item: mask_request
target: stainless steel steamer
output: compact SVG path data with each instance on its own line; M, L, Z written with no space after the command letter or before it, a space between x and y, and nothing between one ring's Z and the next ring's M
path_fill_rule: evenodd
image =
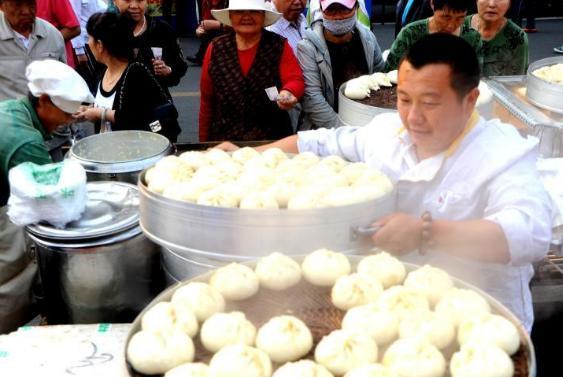
M228 262L251 260L274 252L291 250L292 254L305 254L319 248L326 247L346 253L365 247L372 240L361 235L361 229L368 226L375 220L393 211L395 204L395 191L390 193L381 198L351 205L305 210L251 210L205 206L169 199L148 190L144 182L144 172L139 180L140 202L140 225L146 236L168 250L163 250L164 267L178 280L202 273L202 266L217 267Z
M91 136L78 141L70 150L68 158L74 159L81 163L87 173L88 181L105 181L112 180L136 184L141 171L153 165L160 159L173 152L173 146L166 137L148 131L116 131Z
M37 258L42 286L45 313L50 324L75 323L128 322L163 288L163 280L159 262L160 248L143 235L138 224L138 191L134 185L117 182L88 183L88 200L85 212L80 220L70 223L63 229L58 229L46 224L27 226L30 249Z

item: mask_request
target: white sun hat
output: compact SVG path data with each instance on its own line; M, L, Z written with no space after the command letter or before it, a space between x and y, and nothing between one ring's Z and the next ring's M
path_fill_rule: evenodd
M229 16L229 11L234 10L256 10L265 11L265 16L264 27L272 25L280 18L282 14L277 12L268 4L263 0L230 0L228 8L217 10L211 10L213 17L225 25L232 26Z
M38 60L29 64L26 69L26 77L28 81L28 88L34 97L39 97L43 94L48 95L55 106L66 113L72 114L76 112L82 103L94 103L94 98L90 92L88 86L82 77L72 68L65 64L55 60Z

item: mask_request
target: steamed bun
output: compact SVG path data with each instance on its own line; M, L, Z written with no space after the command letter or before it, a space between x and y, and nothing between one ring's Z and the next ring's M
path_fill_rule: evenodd
M245 265L237 263L232 263L231 263L214 271L209 281L210 285L216 289L228 300L243 300L252 296L258 292L259 286L259 281L254 271L249 267Z
M289 362L283 365L275 371L272 377L334 377L325 367L310 360L302 360L294 362Z
M355 368L376 362L378 355L378 348L376 342L366 334L344 330L335 330L328 335L322 338L318 344L315 351L315 361L324 366L335 375L342 375Z
M127 348L127 358L135 370L144 374L162 374L175 367L184 363L191 362L194 357L195 349L191 338L182 331L176 329L163 332L139 331L132 336Z
M200 339L204 347L211 352L216 352L225 346L231 344L242 344L250 346L254 345L256 330L255 326L248 320L243 312L236 311L228 313L215 313L204 322L201 329Z
M311 332L305 323L298 318L290 315L284 315L272 318L259 329L256 338L256 347L267 353L271 360L276 363L282 363L290 361L294 361L306 355L310 351L313 346L313 338Z
M209 367L205 364L197 362L199 363L188 363L182 364L172 369L165 373L164 377L210 377L210 371Z
M510 357L498 347L488 344L468 343L460 347L462 348L452 356L450 363L450 372L452 377L470 377L474 376L485 377L512 377L514 374L514 365Z
M392 311L384 310L379 309L375 304L367 304L369 305L357 306L347 311L342 320L342 329L352 331L362 332L372 337L378 345L384 345L396 340L398 336L399 320L398 314Z
M190 310L195 315L199 322L203 322L208 318L215 313L225 311L225 300L218 290L206 283L198 282L191 282L177 289L172 296L171 302L174 307L183 307L187 310Z
M186 306L176 306L169 302L159 302L152 307L143 315L141 323L142 330L157 332L166 330L179 329L191 337L196 335L199 327L196 316L189 310L184 310Z
M318 249L305 257L302 263L302 267L303 275L307 281L315 285L322 286L332 286L339 277L349 274L351 270L351 265L346 255L326 249Z
M383 291L383 287L377 278L367 274L357 273L342 276L336 280L331 292L331 298L334 306L342 310L347 310L357 306L368 304L376 301L379 296Z
M455 325L457 326L467 318L471 318L490 313L490 305L483 296L472 290L459 288L452 288L448 291L447 291L437 304L435 310L437 313L452 320Z
M433 307L443 296L448 290L454 287L454 282L448 273L441 269L429 265L425 265L409 273L405 279L404 286L422 292L428 299Z
M293 259L283 254L276 252L260 259L256 264L255 271L261 285L269 289L280 291L287 289L297 284L301 279L302 274L300 265Z
M258 349L248 346L240 344L226 345L214 355L209 363L212 377L270 377L272 372L272 367L271 362L266 353Z
M404 339L400 339L393 343L386 351L383 357L382 364L393 370L399 377L440 377L444 376L446 369L446 360L440 351L435 347L429 343L417 338L408 338Z
M379 252L379 253L365 257L360 261L357 267L357 272L368 274L377 277L382 284L384 288L388 288L394 285L401 284L405 278L406 270L402 262L388 253L383 251Z

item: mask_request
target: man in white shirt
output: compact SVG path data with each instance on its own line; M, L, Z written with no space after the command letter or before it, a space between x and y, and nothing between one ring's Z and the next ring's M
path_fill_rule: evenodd
M446 269L454 275L479 287L507 306L522 322L529 332L534 321L529 283L533 273L532 263L546 256L551 237L551 203L539 179L535 168L538 142L535 138L523 139L513 127L498 120L486 121L474 111L478 95L479 71L477 57L470 45L458 37L437 33L426 36L413 46L400 65L398 81L398 114L382 114L365 127L343 127L302 132L260 148L279 147L288 152L311 151L321 156L338 155L350 161L363 161L382 170L394 181L397 194L396 212L376 221L375 226L380 228L372 237L375 245L415 264L429 264ZM233 145L223 144L222 149L229 149ZM416 253L424 248L427 253Z
M279 18L277 22L270 26L266 27L266 29L279 35L286 38L295 53L297 44L302 38L307 24L303 12L306 4L306 0L272 0L272 4L277 12L282 13L282 17Z

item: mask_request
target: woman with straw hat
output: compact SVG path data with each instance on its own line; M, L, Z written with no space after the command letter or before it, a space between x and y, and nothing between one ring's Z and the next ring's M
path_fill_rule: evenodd
M263 0L231 0L228 8L212 11L213 16L224 25L231 26L234 32L217 38L209 45L203 63L201 81L201 99L199 119L200 140L270 140L289 135L293 132L287 111L296 105L304 90L304 83L300 67L286 39L263 29L277 21L281 14L273 11Z

